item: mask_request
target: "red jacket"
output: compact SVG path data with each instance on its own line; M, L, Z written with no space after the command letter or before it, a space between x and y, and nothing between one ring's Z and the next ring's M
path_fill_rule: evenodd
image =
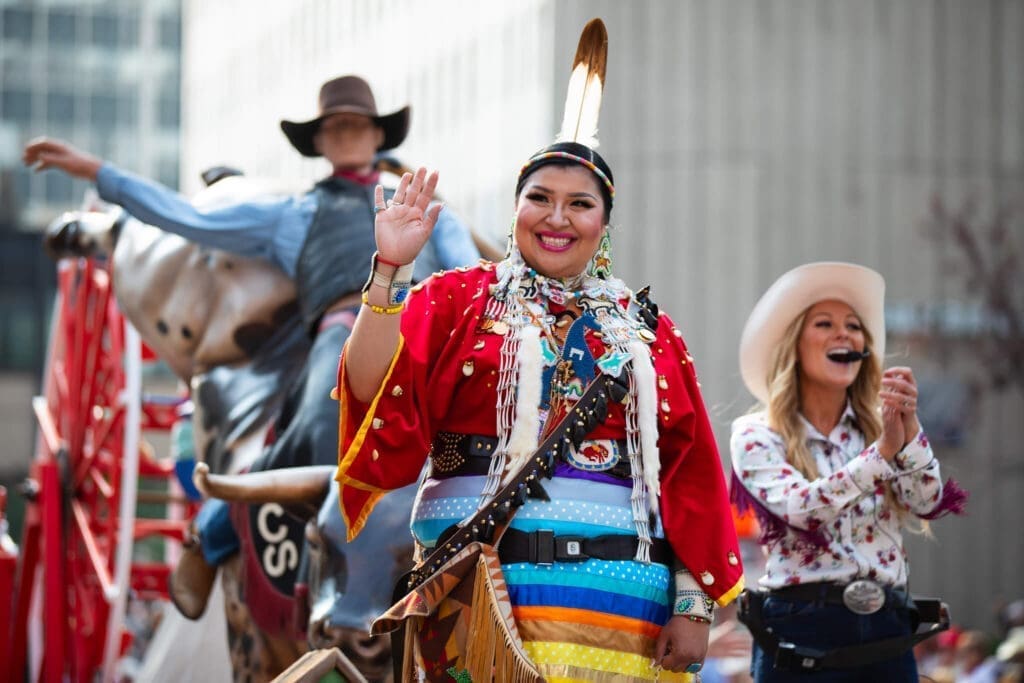
M436 275L415 288L402 315L400 345L380 390L369 405L356 400L346 386L343 353L337 386L341 397L338 480L342 513L352 538L358 534L374 505L384 494L417 481L434 436L439 430L495 436L499 354L504 330L491 327L484 313L490 285L496 281L493 264L485 263ZM723 606L735 598L743 587L742 565L720 457L702 399L692 361L678 329L667 315L661 316L655 340L649 345L657 378L662 525L676 556L714 600ZM624 407L613 403L608 419L587 437L592 439L623 438L625 431ZM596 359L605 352L599 335L588 332L587 341Z

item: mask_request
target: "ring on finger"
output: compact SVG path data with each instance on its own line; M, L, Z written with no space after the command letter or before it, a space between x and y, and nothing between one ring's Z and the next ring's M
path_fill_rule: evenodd
M386 210L387 206L374 206L373 210L375 215L376 214L382 211Z
M701 671L703 664L699 662L695 662L688 665L684 671L686 673L696 674Z

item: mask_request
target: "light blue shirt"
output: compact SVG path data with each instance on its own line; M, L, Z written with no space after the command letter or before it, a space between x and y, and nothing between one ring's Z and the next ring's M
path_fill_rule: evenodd
M156 182L119 169L110 164L102 164L95 181L102 200L120 205L130 214L141 221L203 245L269 261L279 267L290 277L295 277L298 259L317 209L316 195L311 192L284 198L277 197L253 200L209 210L196 209L185 197ZM416 260L413 279L420 281L436 271L475 263L480 256L467 227L446 207L440 214L430 239Z

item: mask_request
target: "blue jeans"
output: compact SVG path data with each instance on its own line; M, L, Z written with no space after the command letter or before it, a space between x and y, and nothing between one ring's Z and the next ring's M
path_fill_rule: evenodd
M230 516L230 504L220 499L211 498L205 501L196 516L195 523L199 533L201 550L207 563L213 565L220 565L239 549L239 537L233 526Z
M872 615L857 615L842 605L767 597L762 608L763 621L781 640L803 646L826 650L910 634L912 630L909 612L905 607L887 606ZM912 648L891 659L850 669L828 669L809 672L775 669L773 660L755 642L751 668L751 673L756 683L782 683L786 682L809 683L917 683L918 676Z

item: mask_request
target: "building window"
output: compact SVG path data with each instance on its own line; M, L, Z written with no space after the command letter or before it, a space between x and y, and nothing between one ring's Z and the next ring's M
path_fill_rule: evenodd
M5 230L18 224L18 216L23 205L27 202L30 186L27 168L20 165L6 168L0 168L0 237Z
M179 101L175 98L161 97L158 101L158 122L161 128L177 128L180 122Z
M139 40L139 22L137 10L126 10L120 17L120 42L123 47L137 47Z
M36 349L41 348L41 340L37 338L38 317L29 305L6 295L0 302L0 308L5 322L0 340L0 347L3 351L3 359L0 364L5 369L16 369L23 370L33 368L36 364Z
M18 207L28 204L30 198L33 172L26 167L19 164L12 169L12 178L14 201Z
M133 92L127 92L118 98L117 115L117 121L119 126L133 126L137 124L138 116L138 96Z
M24 124L31 122L31 93L25 90L9 89L2 92L2 112L0 112L3 119Z
M120 158L119 152L122 148L123 143L123 139L119 131L118 135L95 135L89 150L98 157L102 159L108 159L115 160Z
M33 16L30 10L18 8L5 8L2 13L3 31L3 37L6 39L16 39L28 42L32 35L32 22Z
M75 99L73 95L65 93L53 92L47 93L47 119L49 124L56 125L71 125L75 117Z
M48 203L57 204L70 204L73 199L72 178L63 172L51 171L45 174L45 198Z
M54 265L39 246L38 236L24 233L9 233L3 236L3 243L0 249L0 320L4 321L0 326L0 369L9 369L41 371L46 346L46 323L54 292Z
M48 31L49 41L53 44L58 45L62 43L69 47L74 45L76 35L75 26L75 15L69 13L58 11L53 11L49 13L48 22Z
M91 123L96 129L108 130L116 126L117 120L117 99L114 95L95 93L91 97Z
M168 17L164 16L158 21L159 39L159 45L170 50L178 50L180 46L180 18L176 16Z
M164 158L159 161L157 165L157 180L162 184L173 189L178 189L179 171L179 167L177 159L171 158Z
M92 43L99 46L116 47L118 43L119 22L117 17L109 14L98 13L92 17Z

